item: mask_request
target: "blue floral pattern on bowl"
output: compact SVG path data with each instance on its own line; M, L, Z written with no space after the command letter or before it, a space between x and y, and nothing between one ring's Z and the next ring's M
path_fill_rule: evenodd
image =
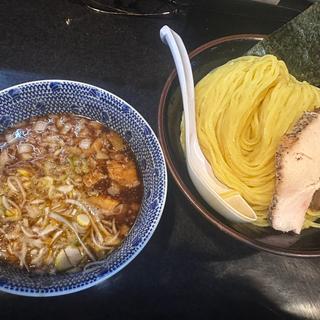
M60 80L46 80L26 83L4 90L0 92L0 132L16 123L34 116L47 114L69 112L81 115L101 122L120 133L128 142L136 156L141 170L144 186L144 195L140 212L131 231L121 246L105 259L89 265L79 272L67 274L45 275L38 275L34 273L30 273L0 261L0 290L14 294L32 296L51 296L69 294L92 286L110 277L119 271L135 258L149 240L156 228L161 216L165 202L167 187L167 173L164 158L158 140L149 125L137 111L120 98L102 89L86 84L77 82Z

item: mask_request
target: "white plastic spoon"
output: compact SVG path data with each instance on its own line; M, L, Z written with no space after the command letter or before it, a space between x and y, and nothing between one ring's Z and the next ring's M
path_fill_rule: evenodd
M169 46L171 52L174 60L179 80L182 96L184 113L185 129L186 154L187 166L190 177L199 193L209 205L221 214L230 220L237 222L251 222L257 219L255 212L240 195L234 195L222 200L220 194L231 190L219 181L215 176L208 161L205 158L200 148L197 136L196 126L195 109L194 82L190 61L186 49L180 36L167 26L163 26L160 31L160 35L162 42Z

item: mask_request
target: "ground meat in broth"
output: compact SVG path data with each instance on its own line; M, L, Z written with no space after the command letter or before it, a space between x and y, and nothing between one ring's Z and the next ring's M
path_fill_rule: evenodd
M130 148L120 135L95 121L69 114L62 114L34 118L19 124L0 135L0 259L16 264L29 270L48 272L64 271L85 265L87 262L103 258L120 245L132 226L140 209L143 190L142 182L134 155Z

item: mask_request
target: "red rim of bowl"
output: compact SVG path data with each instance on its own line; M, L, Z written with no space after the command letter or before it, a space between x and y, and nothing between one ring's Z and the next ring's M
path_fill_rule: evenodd
M251 239L223 223L202 205L192 193L177 171L170 153L165 136L164 121L165 105L169 89L177 75L175 68L169 76L162 90L158 111L158 128L159 138L162 149L163 149L167 164L172 175L179 188L191 203L198 211L203 216L212 224L220 230L240 241L252 247L275 254L296 257L311 258L320 256L320 250L309 251L293 250L276 247ZM210 41L192 51L189 55L190 59L209 48L226 42L237 40L256 40L258 41L266 38L266 35L258 34L239 34L237 35L233 35L220 38Z

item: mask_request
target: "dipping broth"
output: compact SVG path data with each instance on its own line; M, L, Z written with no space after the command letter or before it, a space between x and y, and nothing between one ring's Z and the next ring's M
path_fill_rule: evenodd
M52 273L79 269L89 262L104 258L120 245L127 235L135 220L140 208L143 191L142 181L133 152L120 135L98 122L70 114L63 114L32 118L0 134L0 259L27 269L40 272Z

